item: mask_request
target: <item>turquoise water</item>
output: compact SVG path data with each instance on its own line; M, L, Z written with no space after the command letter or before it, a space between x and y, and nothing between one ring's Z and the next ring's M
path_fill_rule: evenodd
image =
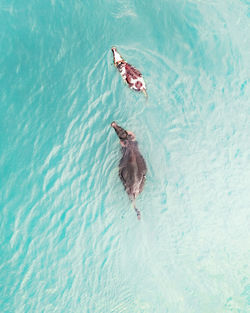
M108 313L112 312L183 313L246 313L250 308L249 250L250 232L250 122L250 87L249 83L250 71L250 1L222 0L94 1L20 0L2 0L0 4L0 153L0 178L1 186L0 209L0 312L71 312ZM119 142L110 124L113 120L135 133L148 167L147 184L136 202L142 214L142 221L138 221L118 176ZM124 57L142 71L148 87L149 100L128 89L112 64L112 57L110 49L114 44Z

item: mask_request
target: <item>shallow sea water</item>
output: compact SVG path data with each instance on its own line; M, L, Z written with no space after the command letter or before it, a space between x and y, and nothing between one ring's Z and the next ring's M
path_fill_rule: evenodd
M31 0L26 3L16 0L2 0L0 4L0 180L1 184L0 205L0 312L30 312L119 313L123 312L172 313L247 313L250 308L249 250L250 234L250 87L249 83L250 71L250 1L203 0L113 1L83 1ZM148 167L147 182L136 203L142 214L142 221L138 221L118 176L120 152L119 142L110 124L113 120L135 133ZM126 87L114 66L110 49L114 44L126 60L141 70L147 83L149 98L133 92Z

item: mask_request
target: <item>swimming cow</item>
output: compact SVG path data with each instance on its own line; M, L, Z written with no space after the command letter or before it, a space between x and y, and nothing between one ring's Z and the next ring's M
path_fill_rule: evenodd
M134 67L126 62L120 55L115 47L112 47L114 65L116 66L122 77L129 87L130 88L136 91L143 92L146 97L147 97L146 87L145 82L139 70L138 70Z
M138 218L140 220L141 215L139 210L136 208L135 201L136 197L142 192L145 182L147 169L145 161L143 157L139 151L138 146L135 135L131 132L127 131L121 127L115 122L111 122L111 126L115 129L116 133L120 140L122 155L119 165L119 176L129 197L132 202Z

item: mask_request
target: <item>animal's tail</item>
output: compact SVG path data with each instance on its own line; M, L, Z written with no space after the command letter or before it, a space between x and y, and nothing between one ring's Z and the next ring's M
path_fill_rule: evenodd
M147 99L148 99L148 95L146 89L144 88L143 87L142 91L146 98Z
M141 215L140 211L136 208L135 199L134 197L132 201L134 209L137 215L137 219L140 220L141 219Z

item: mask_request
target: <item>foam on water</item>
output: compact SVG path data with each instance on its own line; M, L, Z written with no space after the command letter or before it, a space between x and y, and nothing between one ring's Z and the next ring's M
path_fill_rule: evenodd
M249 208L250 204L249 187L250 172L249 81L249 1L162 1L84 1L76 0L65 2L31 0L26 6L19 0L3 1L0 5L0 101L1 105L0 142L1 219L0 306L0 312L149 312L203 312L247 312L250 303L249 260ZM110 125L113 120L136 134L140 149L148 165L147 181L144 191L138 198L137 205L142 214L142 221L138 221L118 176L120 149L118 139ZM110 49L115 44L122 56L143 73L148 89L149 99L128 89L112 64L112 54Z

